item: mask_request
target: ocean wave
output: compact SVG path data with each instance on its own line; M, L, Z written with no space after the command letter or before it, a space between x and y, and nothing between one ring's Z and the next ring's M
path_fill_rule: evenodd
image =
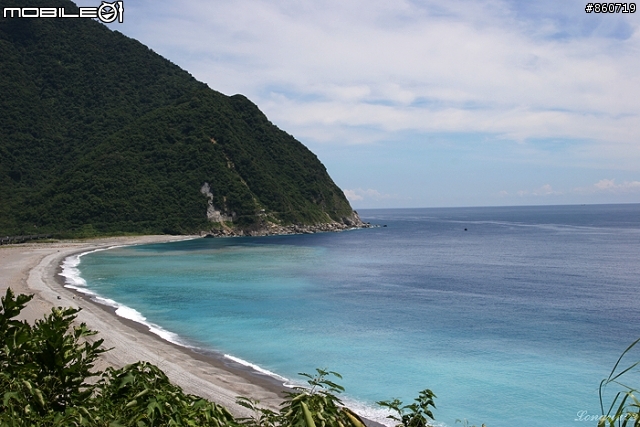
M65 282L64 286L89 295L96 295L95 293L86 289L87 283L81 276L80 271L77 267L81 262L81 257L93 253L125 246L123 245L117 245L104 248L100 248L66 257L61 264L61 269L60 276L64 277Z
M275 373L250 362L244 360L228 354L224 354L224 357L244 366L249 367L254 370L263 374L270 376L279 380L279 381L283 381L283 385L286 387L291 388L295 387L297 385L291 383L290 380Z
M145 317L138 311L130 307L116 303L118 306L115 311L116 315L146 326L150 332L171 343L184 347L191 348L192 346L185 344L176 333L171 332L157 325L147 321Z
M61 265L61 271L59 275L65 278L65 282L64 287L71 289L86 295L95 302L115 309L115 314L120 317L136 322L148 328L150 332L171 343L188 348L193 347L183 342L178 335L148 321L141 313L134 309L109 298L106 298L87 288L87 283L81 276L81 272L77 267L80 265L82 257L88 254L126 246L128 245L115 245L109 247L96 249L67 257L63 261Z

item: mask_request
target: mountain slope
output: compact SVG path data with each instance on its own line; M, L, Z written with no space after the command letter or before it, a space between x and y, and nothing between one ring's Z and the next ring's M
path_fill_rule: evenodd
M290 135L275 127L252 102L240 95L228 97L195 80L191 75L136 41L89 19L50 19L0 18L0 201L0 234L67 233L189 233L221 227L213 221L232 220L231 228L257 230L268 224L351 224L360 222L340 189L333 182L316 156ZM69 14L78 8L67 0L50 0L46 7L64 7ZM2 7L42 6L28 1L2 0Z

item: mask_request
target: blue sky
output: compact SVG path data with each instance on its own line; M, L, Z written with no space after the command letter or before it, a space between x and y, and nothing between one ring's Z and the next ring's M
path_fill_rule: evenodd
M124 22L109 27L137 39L213 88L228 95L242 93L255 102L273 123L291 134L316 153L355 208L524 205L640 202L640 14L586 14L584 1L541 1L281 0L182 0L124 0ZM96 0L82 0L78 5L95 6Z

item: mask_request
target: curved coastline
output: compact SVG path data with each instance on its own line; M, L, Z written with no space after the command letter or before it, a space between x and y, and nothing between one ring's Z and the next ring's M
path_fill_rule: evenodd
M0 290L3 294L9 286L16 293L34 294L34 298L20 316L31 323L49 313L52 308L58 306L81 308L77 321L86 323L89 328L98 332L96 339L104 339L104 347L112 349L104 354L96 365L97 370L110 366L119 367L141 360L146 360L162 368L172 381L188 393L198 395L226 406L235 416L250 416L249 411L235 403L237 396L246 396L260 401L263 406L277 409L282 399L283 383L274 378L229 358L222 354L188 347L170 342L150 331L148 326L117 315L115 308L93 300L95 296L65 287L64 278L58 274L62 271L61 265L67 257L120 246L167 242L195 238L200 236L138 236L100 239L84 241L65 241L53 243L36 243L4 246L0 248L0 269L4 273L0 281Z
M147 321L143 314L132 308L97 293L86 287L86 282L80 275L76 268L80 263L80 258L85 255L101 251L133 245L115 245L97 249L69 255L63 259L58 270L62 270L56 276L61 285L66 288L74 291L84 298L106 309L123 321L136 323L136 329L141 329L146 333L152 334L165 341L191 352L197 353L200 357L204 356L224 360L228 366L239 365L255 374L265 375L272 378L276 387L285 389L291 387L290 380L275 373L237 357L216 351L197 347L187 343L177 334L165 329L161 326Z
M163 370L174 384L179 385L185 392L203 397L227 407L235 417L248 417L254 415L250 410L237 404L236 400L238 396L248 397L260 402L261 406L277 411L283 399L283 393L293 385L285 378L231 355L191 346L178 340L173 341L151 329L158 325L143 323L116 314L119 303L112 304L95 300L98 294L65 287L65 278L61 275L63 262L70 257L118 247L178 241L199 238L203 236L169 236L159 235L62 241L51 243L34 243L0 246L0 271L6 274L0 275L0 291L3 295L9 286L16 293L34 294L34 298L24 309L20 317L32 323L49 313L53 307L72 307L81 309L77 317L77 323L86 323L88 328L98 332L92 339L104 339L103 347L111 349L102 355L94 367L99 371L112 366L118 368L142 360L155 364ZM362 416L367 426L385 427L386 415L370 414L370 408L360 402L348 399L344 402Z

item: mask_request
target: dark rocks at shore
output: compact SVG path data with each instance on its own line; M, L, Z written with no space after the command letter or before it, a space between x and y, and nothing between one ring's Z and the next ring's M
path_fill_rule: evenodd
M310 225L297 224L285 225L281 225L268 221L262 220L260 224L254 225L248 228L242 228L225 225L225 223L218 223L221 227L201 232L201 235L208 238L217 237L263 236L305 234L311 234L325 232L337 232L350 229L363 228L371 228L372 224L363 222L356 211L352 211L351 215L341 218L341 222L335 221Z
M211 230L203 234L207 238L219 237L264 236L284 235L305 234L311 234L325 232L336 232L358 228L371 228L371 223L349 224L335 222L333 223L327 223L311 225L300 225L296 224L284 226L270 223L262 225L262 227L250 229L234 229L228 228Z

